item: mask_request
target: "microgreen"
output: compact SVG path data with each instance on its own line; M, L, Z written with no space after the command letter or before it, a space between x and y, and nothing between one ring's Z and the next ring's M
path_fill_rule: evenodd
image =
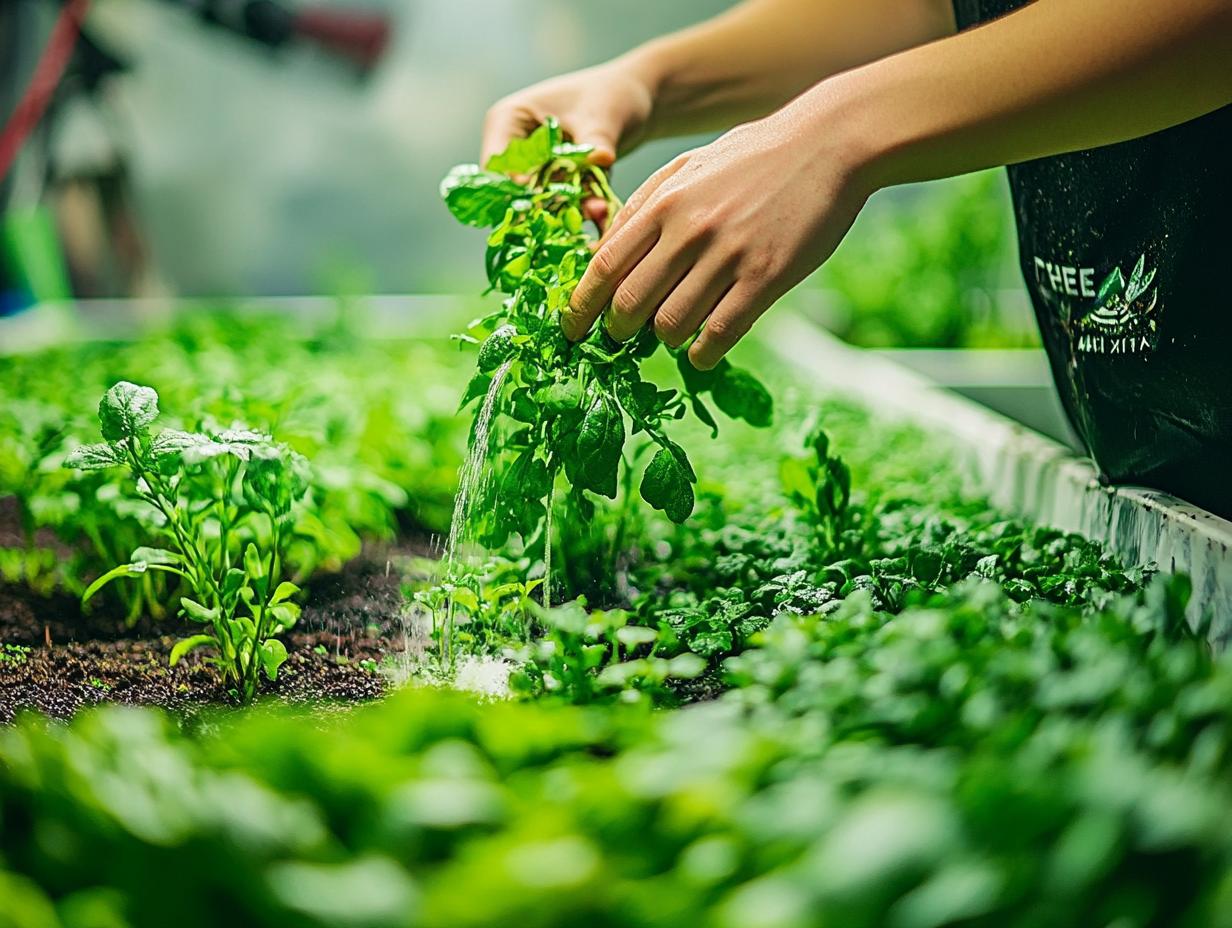
M490 288L505 296L500 308L474 323L464 339L478 343L477 370L463 397L463 407L487 393L498 370L508 371L498 386L508 427L494 452L506 462L498 478L490 482L488 505L480 507L478 538L497 548L515 531L527 538L535 533L558 473L569 483L572 512L585 520L595 511L592 496L617 498L620 468L632 466L625 445L635 436L643 436L656 448L641 474L640 497L678 524L688 518L694 507L697 476L684 448L668 436L667 425L691 412L713 429L717 428L704 396L729 416L763 427L773 419L771 395L751 374L725 362L711 372L695 371L680 351L681 387L665 389L643 378L641 363L659 349L659 342L648 329L624 343L614 341L601 327L574 345L561 333L560 318L591 257L591 242L582 213L582 200L595 195L604 198L612 215L619 205L601 169L586 161L590 148L566 141L556 120L550 119L527 138L517 140L485 165L457 165L442 182L441 194L456 219L469 225L490 229L485 262Z
M243 702L254 697L261 672L274 681L288 651L275 636L295 625L301 608L291 600L299 587L280 579L293 507L307 489L307 463L303 457L264 434L242 427L206 433L167 429L154 434L150 428L159 415L158 396L154 389L121 381L106 392L97 412L104 441L80 446L68 455L64 466L84 470L126 467L136 484L136 492L160 517L160 532L169 548L142 546L133 551L130 560L100 576L83 592L83 604L109 583L122 578L141 578L151 571L175 575L186 588L179 600L180 613L207 630L179 641L169 654L172 666L197 647L213 647L213 660Z

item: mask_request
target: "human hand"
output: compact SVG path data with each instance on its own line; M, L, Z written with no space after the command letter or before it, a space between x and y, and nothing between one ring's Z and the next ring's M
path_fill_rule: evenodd
M654 106L651 86L632 62L618 59L613 62L555 77L519 91L499 101L488 111L484 124L481 163L485 164L492 155L504 150L511 140L529 135L550 116L555 116L567 138L576 143L593 146L589 161L600 167L609 168L618 156L636 147L644 136ZM602 227L607 222L606 201L596 196L582 204L586 215Z
M740 126L710 144L680 156L652 176L620 210L603 237L561 320L566 336L573 340L582 339L605 309L607 330L615 339L626 340L652 319L656 334L671 347L679 347L701 328L688 356L697 369L712 369L772 303L830 256L868 197L851 151L821 123L795 113L790 106L766 119Z

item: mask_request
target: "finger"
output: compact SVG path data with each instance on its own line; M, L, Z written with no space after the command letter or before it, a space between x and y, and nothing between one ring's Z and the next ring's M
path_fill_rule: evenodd
M659 339L672 348L678 348L694 335L732 287L736 278L735 271L730 262L708 255L694 267L663 301L654 316L654 330Z
M485 166L492 156L505 150L512 139L524 137L538 125L538 121L520 107L509 107L497 103L487 114L484 121L482 136L480 167Z
M714 309L698 337L688 351L689 361L699 370L709 370L716 366L724 356L749 330L755 321L766 311L773 301L773 296L767 291L743 281L738 281Z
M581 206L584 217L594 223L601 233L605 230L609 217L608 202L602 197L588 197L582 201Z
M617 140L616 135L607 122L579 120L576 130L570 133L575 142L593 147L587 159L591 164L607 169L615 162L617 155Z
M664 182L677 173L687 160L687 156L681 155L650 176L634 193L614 217L604 235L605 239L615 236L625 224L629 222L638 213Z
M624 278L650 251L658 241L659 231L657 225L647 222L639 222L626 227L622 234L612 237L596 251L572 296L568 307L562 316L562 328L567 338L575 341L584 337L600 314L611 301L616 289Z
M616 340L623 341L635 335L655 312L657 308L683 278L696 261L698 249L682 250L671 248L661 238L657 245L633 269L617 287L605 319L608 332Z

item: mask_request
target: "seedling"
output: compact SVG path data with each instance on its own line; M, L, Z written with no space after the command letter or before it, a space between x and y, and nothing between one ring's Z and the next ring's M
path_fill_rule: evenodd
M165 429L154 435L149 429L159 414L157 393L151 388L121 381L106 392L98 408L103 442L78 447L67 458L64 466L88 471L125 466L135 482L137 495L161 515L161 531L169 547L139 547L128 562L107 572L85 589L83 604L110 582L122 578L139 578L154 570L180 577L185 591L179 600L180 613L208 630L179 641L170 652L173 667L187 653L204 645L215 649L212 658L239 699L246 703L254 697L261 672L274 681L288 653L276 636L296 624L301 608L291 600L299 588L280 579L292 510L307 488L307 461L267 435L241 428L209 433Z

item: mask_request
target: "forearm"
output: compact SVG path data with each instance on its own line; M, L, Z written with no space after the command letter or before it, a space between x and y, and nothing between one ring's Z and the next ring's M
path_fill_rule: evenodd
M887 58L824 82L783 110L784 123L804 132L842 132L856 151L855 162L872 188L951 175L1136 138L1197 117L1232 102L1232 3L1227 0L1174 0L1166 5L1150 0L1041 0L980 28Z
M718 129L768 114L826 77L954 32L950 0L748 0L727 12L701 24L652 41L618 59L649 86L655 104L647 134L654 138Z

